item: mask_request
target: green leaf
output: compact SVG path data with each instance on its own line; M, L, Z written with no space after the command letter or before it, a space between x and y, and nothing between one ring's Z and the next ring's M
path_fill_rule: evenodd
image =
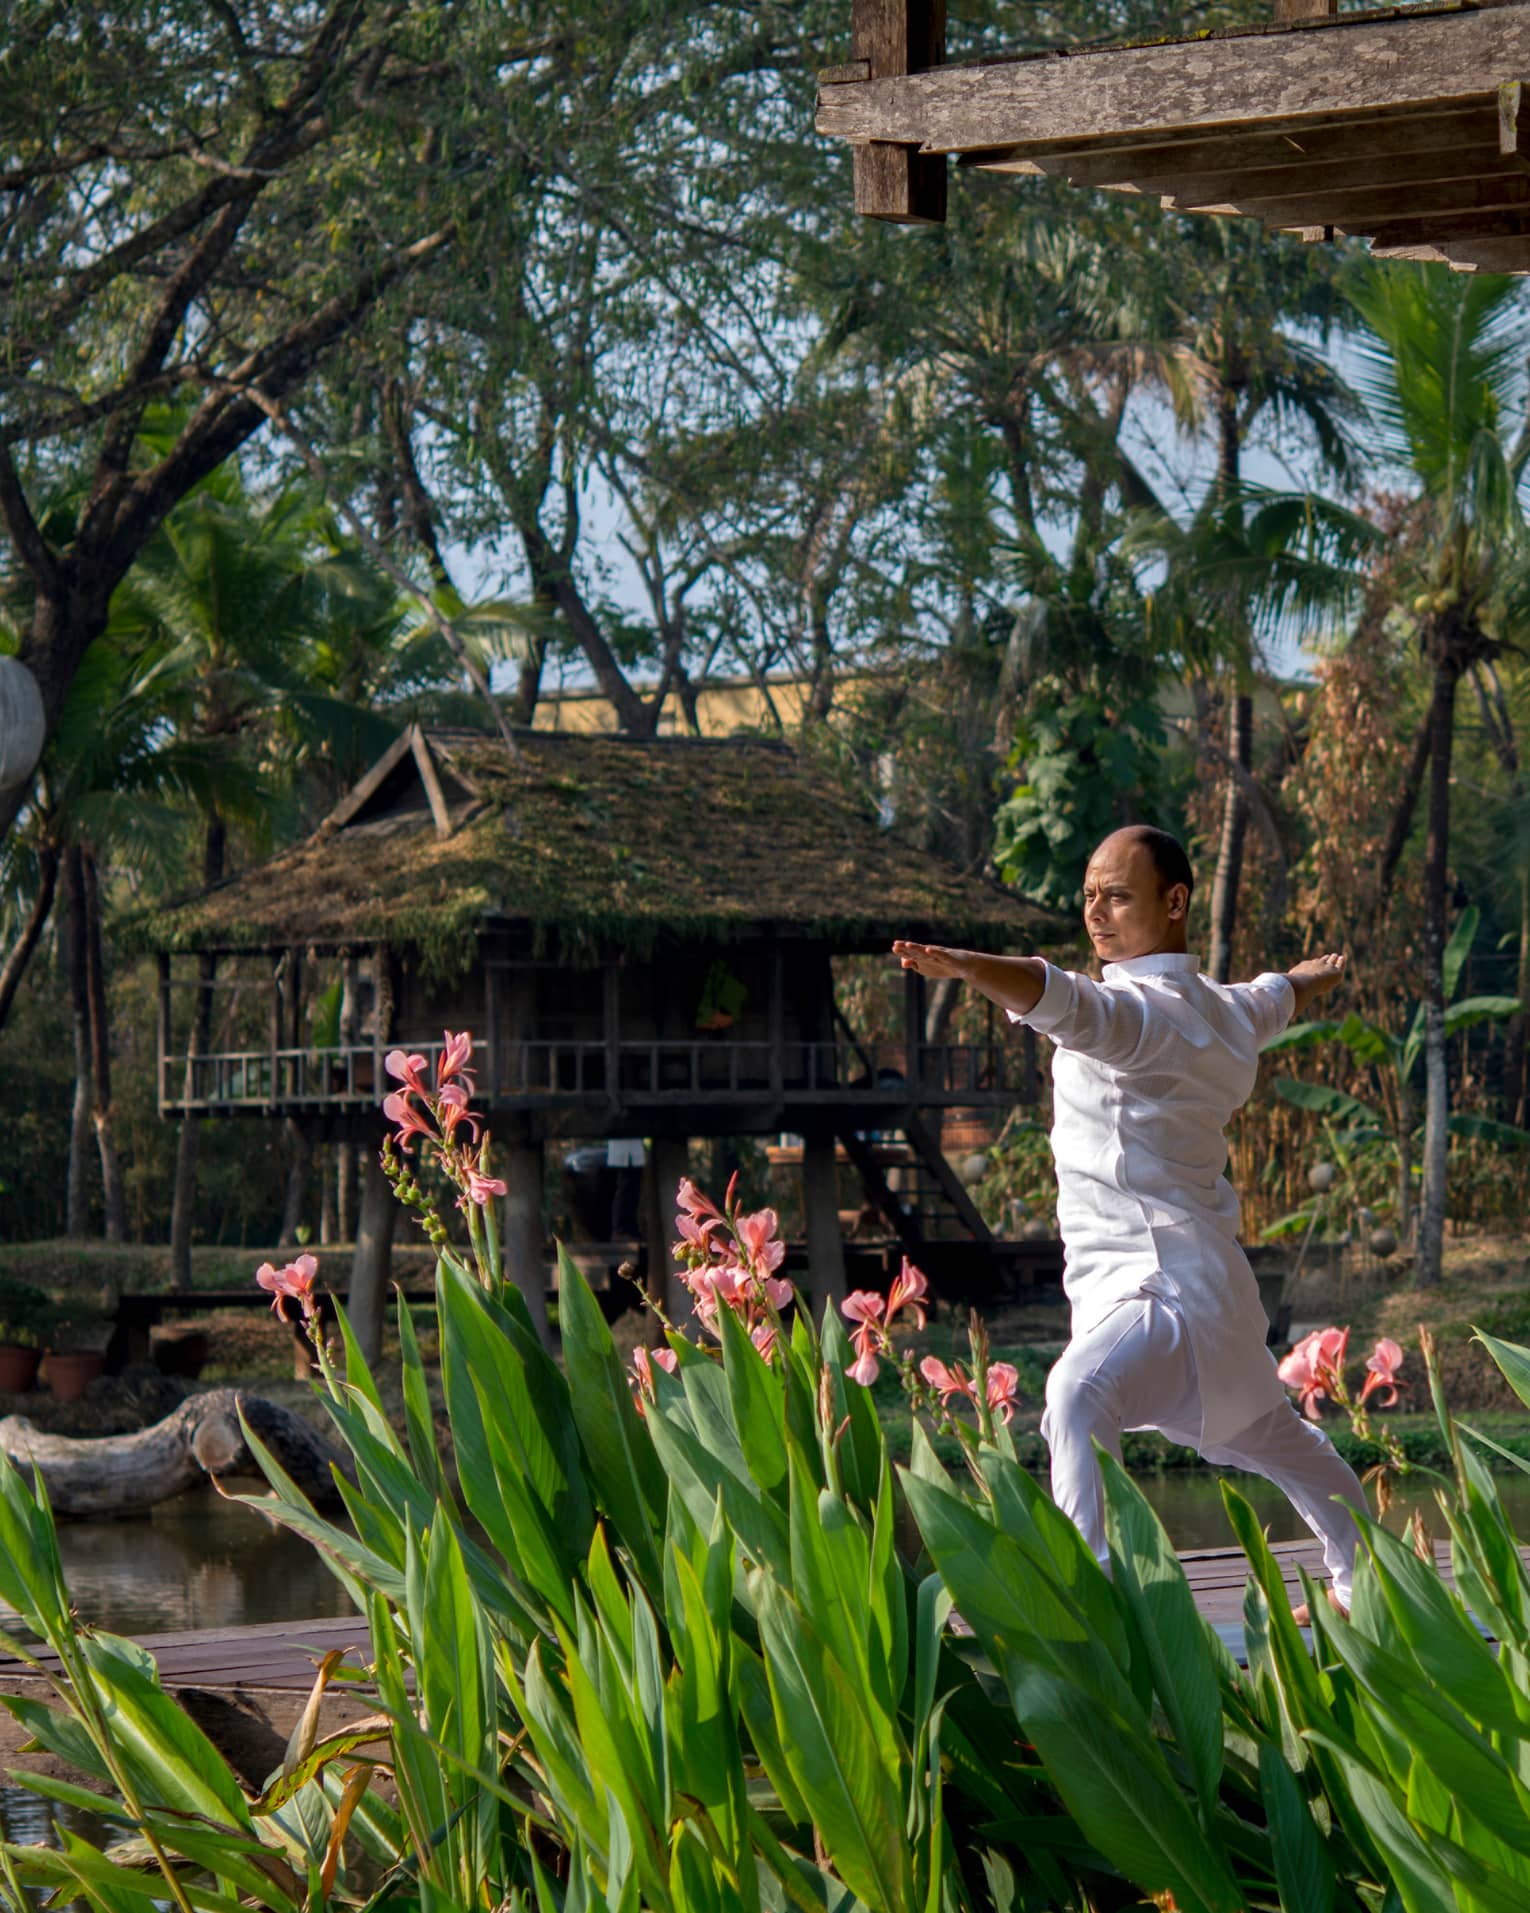
M739 1319L730 1308L718 1308L717 1323L732 1416L739 1445L753 1478L767 1494L784 1486L787 1470L784 1437L784 1392L780 1378L752 1344Z
M837 1872L859 1897L875 1908L908 1908L913 1898L911 1864L896 1773L888 1770L861 1689L825 1646L800 1606L766 1575L756 1597L765 1662L780 1743L794 1779Z
M1270 1840L1282 1913L1333 1913L1336 1887L1335 1869L1302 1790L1276 1747L1265 1741L1259 1748L1260 1789L1270 1833Z
M1530 1349L1499 1339L1480 1329L1474 1329L1474 1338L1485 1347L1511 1387L1525 1405L1530 1407Z
M1476 936L1480 917L1478 907L1474 903L1464 910L1446 945L1442 959L1443 994L1447 1005L1455 998L1464 966Z
M1500 1021L1510 1018L1519 1012L1522 1006L1518 998L1503 996L1480 996L1461 1000L1446 1010L1444 1026L1446 1035L1452 1035L1486 1021Z
M1216 1668L1207 1644L1206 1631L1176 1552L1145 1498L1114 1457L1102 1451L1099 1458L1104 1478L1107 1524L1116 1589L1134 1615L1147 1648L1155 1690L1189 1764L1204 1813L1209 1818L1218 1793L1223 1763L1222 1704Z
M81 1636L81 1654L116 1757L147 1802L251 1830L249 1808L238 1781L212 1742L160 1685L153 1664L135 1644L108 1633L89 1632Z
M1530 1131L1504 1122L1468 1113L1453 1113L1447 1119L1448 1133L1470 1139L1483 1141L1500 1147L1522 1149L1530 1146Z
M1288 1026L1284 1031L1262 1046L1261 1054L1269 1054L1283 1050L1310 1047L1335 1037L1340 1025L1330 1021L1313 1021Z
M1017 1715L1083 1832L1117 1868L1150 1894L1171 1890L1184 1913L1242 1913L1246 1899L1221 1857L1209 1845L1172 1778L1152 1736L1104 1713L1092 1694L1042 1665L1009 1654L1003 1669Z
M400 1344L402 1389L408 1449L415 1470L431 1498L450 1504L451 1500L441 1462L428 1386L414 1328L412 1312L401 1290L397 1297L397 1321Z
M1298 1107L1332 1117L1346 1119L1354 1123L1380 1127L1381 1118L1356 1098L1330 1086L1281 1077L1274 1079L1273 1088L1282 1099Z
M665 1506L665 1481L650 1436L638 1414L608 1326L585 1277L559 1243L559 1311L571 1409L597 1496L650 1593L660 1588L661 1572L656 1530Z

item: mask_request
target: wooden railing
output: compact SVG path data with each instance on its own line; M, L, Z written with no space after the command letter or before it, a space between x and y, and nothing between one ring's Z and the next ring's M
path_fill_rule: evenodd
M766 1098L800 1103L945 1105L999 1103L1023 1099L1028 1092L1023 1051L1014 1043L922 1044L913 1052L914 1078L909 1080L910 1053L902 1046L830 1042L786 1042L777 1053L768 1042L712 1038L617 1041L540 1039L506 1046L494 1055L482 1041L475 1046L476 1100L484 1106L601 1103L611 1106L673 1102L757 1103ZM384 1048L361 1044L322 1048L271 1048L163 1058L160 1065L161 1113L280 1110L359 1111L376 1106L398 1083L383 1069ZM425 1056L433 1076L440 1042L408 1046Z

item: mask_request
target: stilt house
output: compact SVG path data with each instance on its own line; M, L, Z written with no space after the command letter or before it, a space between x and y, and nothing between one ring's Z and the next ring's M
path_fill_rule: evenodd
M534 1309L544 1308L543 1153L552 1139L645 1139L651 1166L650 1244L669 1242L668 1203L692 1138L800 1135L809 1266L820 1289L845 1288L835 1163L848 1154L875 1208L936 1279L963 1258L991 1261L996 1245L938 1142L939 1113L951 1107L1003 1110L1036 1092L1035 1050L991 1016L977 1041L926 1042L924 981L904 977L904 1024L896 1045L864 1042L836 1003L831 957L885 949L898 934L1003 949L1068 935L1057 919L904 843L789 749L774 744L524 733L513 745L483 732L409 729L305 843L156 915L141 936L160 961L159 1108L164 1115L297 1119L313 1137L366 1143L354 1301L370 1334L394 1208L376 1163L387 1050L397 1044L433 1058L445 1029L473 1031L479 1098L494 1133L495 1171L507 1180L507 1268L523 1274ZM229 1049L198 1043L197 993L234 987L266 997L265 1041Z
M1521 88L1530 71L1530 7L1521 0L1462 0L1339 11L1338 0L1273 0L1266 26L945 63L945 0L851 0L851 61L820 73L817 129L852 145L856 210L898 222L944 219L948 158L981 171L1063 177L1079 185L1156 197L1172 209L1217 216L1246 216L1310 242L1364 236L1377 256L1444 263L1461 271L1530 272L1530 126Z

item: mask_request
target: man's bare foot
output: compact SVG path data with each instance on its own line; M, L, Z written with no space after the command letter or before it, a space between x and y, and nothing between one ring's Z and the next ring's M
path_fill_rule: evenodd
M1309 1606L1305 1601L1292 1607L1292 1618L1299 1627L1311 1626L1311 1614ZM1338 1598L1333 1589L1329 1587L1324 1591L1329 1604L1341 1618L1349 1619L1349 1610Z

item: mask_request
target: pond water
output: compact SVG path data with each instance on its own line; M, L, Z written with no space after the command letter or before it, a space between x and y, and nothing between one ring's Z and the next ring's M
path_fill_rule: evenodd
M1222 1502L1219 1477L1208 1469L1192 1468L1134 1477L1179 1550L1236 1545ZM1229 1473L1227 1478L1250 1503L1273 1542L1308 1539L1310 1534L1285 1497L1260 1477ZM1400 1534L1415 1507L1422 1509L1431 1533L1441 1536L1445 1529L1427 1476L1399 1486L1384 1525ZM1530 1476L1514 1473L1494 1477L1507 1516L1523 1542L1530 1544Z
M74 1606L83 1619L108 1630L132 1635L225 1628L265 1622L343 1616L353 1611L348 1597L308 1542L271 1523L264 1516L209 1489L198 1489L166 1501L144 1515L116 1520L60 1520L57 1531L63 1568Z
M110 1630L135 1635L345 1616L352 1611L347 1596L310 1546L249 1508L201 1489L165 1502L147 1515L112 1521L61 1521L60 1547L70 1592L81 1618ZM1215 1474L1189 1469L1135 1477L1179 1548L1233 1546ZM1232 1476L1276 1541L1306 1538L1306 1531L1284 1497L1257 1477ZM1496 1478L1507 1512L1521 1537L1530 1543L1530 1477L1510 1473ZM1387 1522L1400 1531L1415 1504L1433 1513L1432 1491L1424 1481L1401 1492Z

